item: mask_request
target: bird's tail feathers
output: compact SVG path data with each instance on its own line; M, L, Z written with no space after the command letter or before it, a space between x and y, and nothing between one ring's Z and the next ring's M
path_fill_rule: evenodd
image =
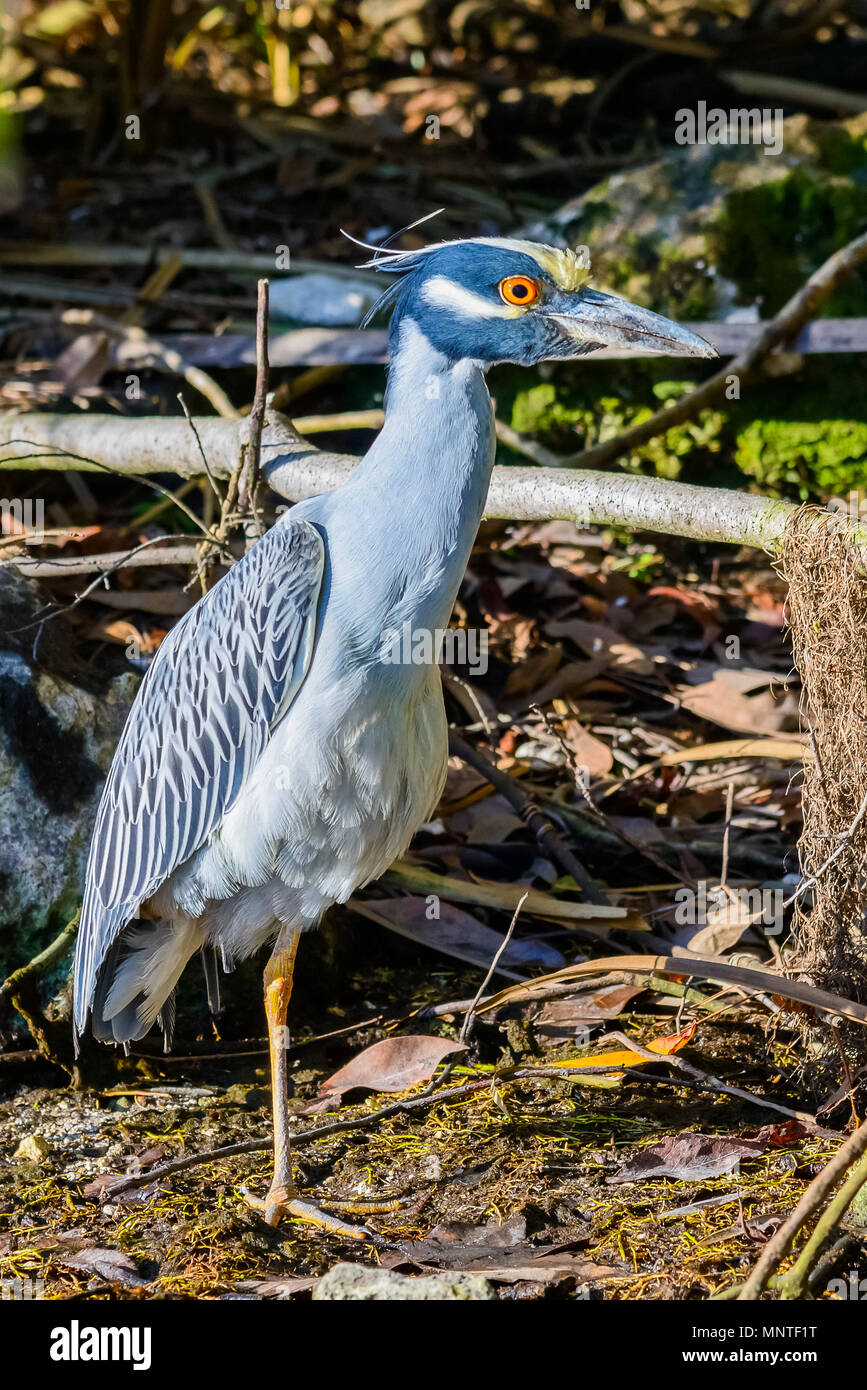
M209 1011L214 1016L218 1016L222 1009L218 958L216 950L210 946L203 946L201 953L202 964L206 988Z
M110 1043L126 1043L143 1038L158 1020L162 1028L167 1048L170 1044L174 1021L174 992L178 981L191 956L203 946L201 927L193 922L139 919L132 922L112 946L100 968L92 1005L92 1030L98 1040Z

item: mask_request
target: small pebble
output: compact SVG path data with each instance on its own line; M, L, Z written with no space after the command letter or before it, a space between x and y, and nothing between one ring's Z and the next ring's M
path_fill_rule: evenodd
M20 1141L13 1155L13 1159L39 1163L43 1163L49 1160L51 1152L50 1147L46 1140L39 1134L31 1134L26 1136Z

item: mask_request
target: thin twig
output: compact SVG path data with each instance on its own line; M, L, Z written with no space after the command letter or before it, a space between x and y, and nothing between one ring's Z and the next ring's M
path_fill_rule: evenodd
M579 886L585 899L592 904L607 905L607 898L596 886L588 872L550 821L541 811L524 789L517 785L514 779L496 767L489 757L473 747L452 730L449 736L450 752L480 772L493 787L508 800L548 854Z
M529 894L524 892L516 907L506 933L494 956L490 966L469 1008L466 1013L459 1037L459 1041L462 1045L468 1041L474 1025L476 1008L488 987L502 956L508 947L522 908Z
M195 562L197 551L196 545L180 535L165 535L149 538L127 551L108 552L85 556L65 556L53 558L39 558L26 556L14 557L0 562L0 570L10 566L33 578L53 578L60 579L100 571L99 578L88 588L87 593L117 569L143 567L155 565L187 565ZM163 542L173 542L162 549L154 551L153 547Z
M810 877L800 882L793 893L783 904L783 909L790 907L808 888L815 884L818 880L827 870L849 847L851 838L867 811L867 794L866 792L857 813L845 832L841 843L837 848L820 866Z
M218 503L222 506L223 496L213 474L202 444L201 438L194 420L189 411L182 393L178 391L177 398L193 434L203 463L204 469Z
M96 459L53 446L45 446L53 451L49 455L44 448L34 455L26 456L15 455L15 461L21 461L29 457L38 457L46 460L51 457L63 458L86 464L96 470L127 477L152 491L156 491L172 502L202 531L211 539L210 534L204 526L200 518L171 490L156 482L135 476ZM16 438L11 438L0 443L0 447L19 444L29 444L33 441ZM0 467L9 460L0 459Z
M42 1056L67 1072L75 1089L82 1084L78 1064L73 1052L71 1033L68 1024L57 1018L48 1018L43 1011L37 987L38 976L63 956L70 946L78 927L80 912L73 918L46 949L12 974L0 988L0 999L9 996L13 1006L24 1020Z
M249 507L252 513L257 534L262 535L261 523L256 513L255 502L260 475L261 461L261 442L267 401L269 380L268 336L269 320L269 280L262 278L258 283L256 330L256 380L254 396L249 418L249 437L242 449L245 464L239 486L239 503L242 509Z
M657 1053L645 1048L619 1031L614 1030L606 1034L606 1039L620 1043L649 1061L661 1061L701 1083L706 1089L772 1110L811 1126L816 1124L815 1117L806 1112L794 1110L744 1089L730 1086L698 1068L674 1053Z
M720 877L720 889L726 889L729 857L729 847L734 795L734 780L730 780L727 787L725 809L724 829L722 851L722 861Z
M443 1092L420 1096L396 1102L376 1112L350 1120L338 1121L293 1135L291 1144L295 1147L339 1133L360 1129L397 1114L446 1101L456 1101L490 1087L492 1076L486 1075L484 1079L471 1081ZM195 1167L238 1155L269 1151L272 1147L271 1136L260 1140L252 1140L190 1155L152 1169L146 1174L127 1177L104 1189L101 1195L102 1200L112 1200L117 1196Z

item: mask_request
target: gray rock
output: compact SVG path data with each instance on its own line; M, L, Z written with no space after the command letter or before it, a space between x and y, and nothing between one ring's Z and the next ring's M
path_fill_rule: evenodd
M314 1285L312 1300L327 1301L494 1301L497 1296L491 1284L481 1275L456 1272L441 1272L426 1276L410 1277L383 1269L348 1263L337 1263Z
M35 629L15 631L31 622L41 603L36 587L8 569L0 574L0 849L0 978L30 959L73 914L79 902L90 835L102 785L140 677L133 672L101 676L83 668L71 629L62 618L47 623L33 656ZM112 669L117 671L117 658L111 654Z
M269 298L270 311L275 316L288 318L313 325L332 327L356 326L377 297L376 287L365 282L319 273L311 273L271 282Z
M783 122L782 150L776 155L767 154L762 143L673 145L657 162L611 176L523 231L525 235L559 244L588 245L596 284L683 319L718 319L737 315L758 305L764 318L777 311L829 254L859 232L867 215L867 116L837 122L822 122L799 114ZM854 280L836 292L827 311L837 314L864 314L865 290Z

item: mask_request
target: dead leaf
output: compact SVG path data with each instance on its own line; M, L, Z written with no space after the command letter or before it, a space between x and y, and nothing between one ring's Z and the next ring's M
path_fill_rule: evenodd
M648 1059L635 1052L623 1049L619 1050L608 1049L581 1058L556 1061L552 1065L561 1068L571 1070L604 1065L614 1068L648 1065ZM696 1020L680 1033L655 1039L647 1044L647 1050L662 1055L670 1055L682 1049L693 1036L698 1021Z
M500 843L510 835L524 830L525 825L505 798L497 793L488 797L475 799L473 804L448 814L449 831L471 844ZM441 814L445 819L446 813L444 809Z
M242 1296L257 1299L288 1300L299 1294L308 1292L317 1281L317 1276L271 1276L260 1279L242 1280L235 1283L233 1287Z
M788 715L795 712L794 699L790 693L781 693L777 698L768 687L775 679L771 673L738 669L719 668L714 671L711 679L695 685L679 685L675 691L684 707L696 716L737 732L758 735L775 732L781 729ZM765 687L759 694L748 695L748 691L756 690L760 685Z
M743 894L715 886L707 891L708 902L714 905L709 906L706 915L706 925L700 928L688 941L688 949L698 954L719 955L738 942L745 931L757 921L763 920L764 912L763 907L753 912L749 910L749 898Z
M562 723L562 730L567 745L577 766L585 770L587 775L592 778L607 774L613 768L613 755L610 747L586 729L579 719L565 718ZM567 702L553 701L555 713L561 713L557 706Z
M410 1253L414 1259L448 1268L467 1268L470 1263L502 1256L507 1252L526 1244L526 1219L520 1212L515 1212L504 1222L492 1219L482 1224L460 1221L443 1222L434 1227L423 1240L402 1243L401 1248Z
M431 908L427 897L410 896L401 898L353 900L351 906L356 910L403 936L453 957L487 969L503 942L502 935L481 923L469 913L441 899L437 906L438 918L429 918ZM509 966L536 966L550 969L549 962L564 962L561 953L546 943L518 938L511 941L500 959L497 972L513 979L520 978Z
M665 1177L680 1180L699 1180L736 1172L742 1159L756 1159L766 1151L767 1145L759 1140L741 1140L718 1136L690 1133L668 1136L659 1143L644 1149L621 1167L619 1171L605 1179L610 1184L640 1181Z
M59 1231L41 1236L31 1238L34 1248L48 1250L63 1250L72 1254L87 1248L94 1248L97 1244L96 1240L89 1236L83 1228L75 1228L65 1231Z
M514 666L506 682L506 693L511 696L525 695L548 682L560 666L563 654L562 645L558 643L525 658L520 664Z
M162 629L153 629L147 633L143 633L133 624L125 619L113 618L106 615L87 627L85 631L85 636L97 640L106 640L127 646L133 643L140 654L144 655L156 651L167 633Z
M545 633L553 637L567 636L591 658L605 656L608 660L608 665L615 668L628 668L632 675L655 675L659 669L648 654L636 645L627 641L620 632L607 624L578 618L569 618L550 622L545 625Z
M812 756L804 738L797 735L791 735L783 739L763 738L733 740L711 743L663 754L659 761L663 767L686 763L758 757L778 759L788 761L806 759Z
M161 1161L166 1155L168 1151L164 1145L158 1144L147 1148L139 1154L132 1155L127 1161L127 1175L138 1175Z
M721 615L719 602L699 590L691 590L677 586L655 585L648 590L644 607L651 610L659 599L668 599L684 610L702 627L718 630L718 625Z
M526 1280L548 1283L570 1276L583 1282L619 1274L616 1269L597 1265L576 1253L587 1244L587 1240L536 1246L526 1238L526 1222L521 1213L516 1213L505 1222L490 1221L482 1225L457 1221L443 1223L435 1227L424 1240L402 1242L399 1248L414 1264L481 1274L497 1282L513 1283ZM389 1268L400 1262L398 1257L391 1255Z
M86 1197L101 1197L103 1191L117 1182L122 1181L125 1175L118 1173L101 1173L84 1186L81 1193Z
M574 661L561 666L544 685L516 701L513 707L515 711L524 710L533 705L545 705L557 698L579 695L607 669L610 664L609 655L604 654L588 661Z
M122 1284L127 1287L144 1287L153 1281L143 1276L134 1261L121 1251L94 1247L81 1250L71 1255L56 1255L55 1259L64 1266L88 1273L97 1275L109 1282Z
M621 984L600 989L583 991L569 997L547 1001L534 1020L533 1025L543 1046L558 1045L576 1034L605 1020L619 1016L632 999L644 991L641 985Z
M300 1113L311 1114L338 1107L344 1094L352 1089L365 1089L388 1093L399 1093L430 1079L446 1056L466 1051L466 1047L450 1039L421 1035L402 1035L385 1039L365 1049L321 1084L318 1097L300 1108Z
M68 393L73 394L86 388L98 385L109 364L109 338L104 331L80 334L57 358L52 373L52 378L62 382Z
M840 1138L836 1132L824 1129L817 1123L798 1119L790 1119L784 1121L774 1122L760 1128L753 1138L756 1142L760 1142L771 1148L788 1148L806 1138L818 1135L826 1137Z

